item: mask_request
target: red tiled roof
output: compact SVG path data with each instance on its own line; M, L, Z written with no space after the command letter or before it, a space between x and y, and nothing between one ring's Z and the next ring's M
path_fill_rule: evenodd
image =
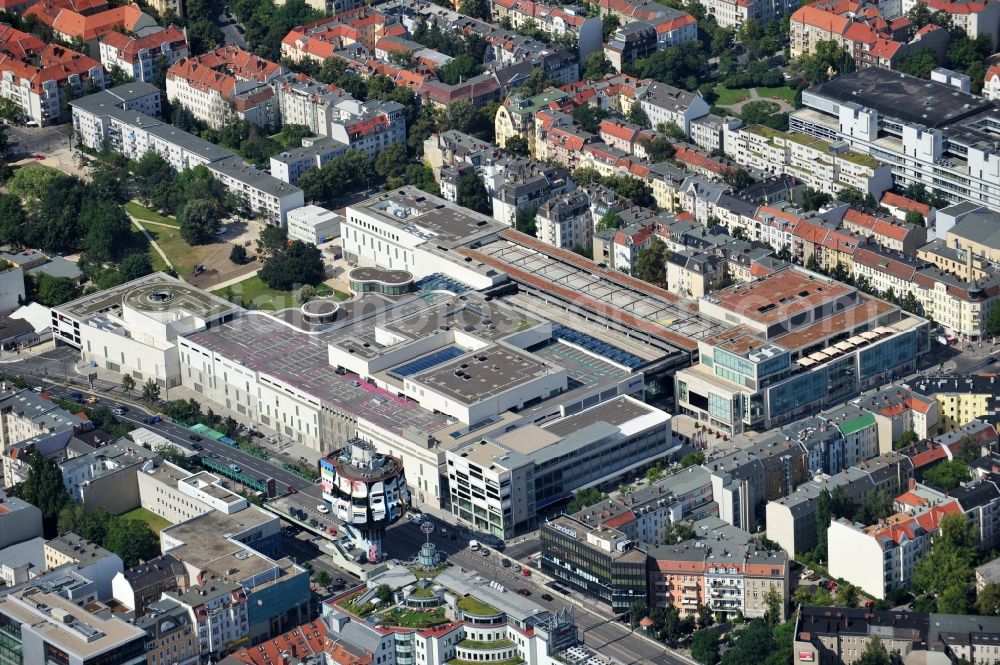
M911 230L906 227L893 221L887 220L869 215L853 209L848 209L844 216L844 221L870 230L876 235L892 239L898 241L903 241Z
M118 51L118 58L125 61L134 61L138 58L140 53L167 44L186 44L186 35L178 26L171 24L165 30L140 37L128 36L116 31L110 32L101 39L101 43L109 45Z
M95 39L120 26L127 30L133 30L142 15L139 5L125 5L94 14L86 16L70 9L63 9L56 14L51 26L55 32L72 37L78 37L86 41Z
M926 218L930 211L930 206L907 198L903 196L890 192L886 192L882 197L881 204L890 207L894 207L909 211L910 210L916 211Z
M793 12L790 18L791 23L797 23L807 25L825 30L830 33L842 35L850 22L848 18L840 16L834 13L820 9L812 5L806 5Z
M258 645L242 648L230 657L247 665L269 665L284 662L282 654L287 654L295 661L302 661L313 655L325 653L327 645L327 633L325 624L319 620L315 620L274 638L262 642ZM342 660L336 662L354 665L362 665L373 662L370 656L366 659Z

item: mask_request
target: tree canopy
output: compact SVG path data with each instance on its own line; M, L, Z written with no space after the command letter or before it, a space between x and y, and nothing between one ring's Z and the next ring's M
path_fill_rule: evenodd
M270 287L277 290L286 291L308 284L315 285L321 282L325 277L325 270L320 250L314 245L295 240L284 249L269 257L264 263L258 274L262 281Z

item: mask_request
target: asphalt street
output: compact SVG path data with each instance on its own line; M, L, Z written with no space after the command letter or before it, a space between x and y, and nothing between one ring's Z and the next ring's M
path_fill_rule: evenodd
M71 147L70 141L67 135L65 125L55 125L41 128L35 127L29 127L7 126L7 132L10 143L8 150L12 158L18 159L38 154L50 155L60 149L67 149Z
M110 409L124 405L128 410L119 419L156 432L180 447L190 450L193 443L191 431L185 427L165 420L155 424L143 424L143 419L155 412L140 403L138 397L127 398L117 384L99 379L95 382L93 391L81 386L85 379L74 372L74 364L78 358L78 352L68 347L62 347L39 355L19 359L6 352L1 359L0 371L22 374L31 386L40 385L54 398L71 400L70 393L77 391L83 394L96 396L100 401L96 406L104 406ZM337 523L328 516L319 512L316 507L323 502L320 487L280 467L242 451L206 437L201 437L202 452L209 455L217 462L237 465L243 473L263 478L275 478L277 495L287 494L281 500L282 505L296 507L307 512L307 521L312 518L317 519L316 533L329 534L329 528ZM64 385L72 378L78 385L68 387ZM296 493L288 493L289 486L296 489Z

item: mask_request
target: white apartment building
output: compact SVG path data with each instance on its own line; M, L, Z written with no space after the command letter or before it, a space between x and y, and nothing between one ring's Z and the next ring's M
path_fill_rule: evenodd
M776 20L798 8L799 3L793 0L706 0L704 4L707 14L714 17L719 26L729 28L739 28L748 18L753 18L759 21L762 25L772 20Z
M909 585L915 565L929 548L943 515L962 512L958 502L953 500L940 505L930 505L895 514L876 525L868 526L854 523L845 518L832 521L827 533L828 543L829 569L831 577L843 578L876 598L883 599L891 590Z
M239 197L246 209L273 224L285 225L287 211L304 205L304 197L301 189L263 172L244 162L229 151L158 120L140 111L131 111L114 97L99 93L71 101L74 129L83 145L98 150L109 148L131 159L138 159L151 150L155 150L178 171L201 165L206 166L225 187Z
M844 142L833 143L798 132L783 132L760 125L751 125L733 129L727 128L725 139L726 152L742 165L776 175L792 175L814 189L836 196L844 188L855 188L879 200L884 192L892 187L891 168L869 155L850 150Z
M286 71L281 65L268 61L232 45L227 45L196 57L180 59L167 70L166 91L169 100L180 104L214 129L220 129L234 116L262 127L272 128L280 124L280 113L274 98L275 92L269 83Z
M288 215L288 236L290 240L296 240L317 245L327 242L340 236L340 227L343 217L333 211L314 205L308 205L291 211Z
M861 152L890 165L894 182L900 189L915 183L923 184L928 190L937 190L953 201L967 201L1000 211L1000 151L996 147L1000 134L1000 113L991 101L961 91L944 83L925 80L877 67L869 67L812 87L803 92L803 107L789 116L789 129L829 140L846 142L854 151Z
M654 81L636 91L636 96L642 109L646 113L651 125L654 129L662 123L674 123L684 131L686 136L690 136L690 124L694 119L710 114L710 105L696 92L691 92L670 86L666 84Z
M168 598L180 604L187 611L194 627L201 654L222 654L234 645L249 636L249 619L247 595L240 583L224 581L221 579L211 578L203 584L190 586L184 593L173 591L163 593L163 598Z
M137 474L141 506L174 524L182 522L214 510L230 515L249 507L247 499L227 488L222 478L207 472L191 473L169 462L148 465Z
M34 36L3 24L0 28L0 45L10 45L10 47L0 46L0 97L10 100L20 108L23 120L41 127L63 122L64 103L83 92L88 85L92 84L97 88L104 88L107 83L107 75L100 62L58 44L47 44Z
M544 242L557 248L568 249L591 246L594 229L590 208L590 199L583 190L576 190L550 199L536 210L536 236Z
M110 72L118 67L134 80L153 84L163 68L168 68L181 59L188 57L189 50L185 31L175 25L171 24L163 30L140 37L112 31L100 38L99 47L102 65Z
M327 137L309 137L303 139L300 147L288 149L270 157L270 174L281 181L296 185L304 173L309 170L322 167L331 160L344 156L348 150L348 146Z

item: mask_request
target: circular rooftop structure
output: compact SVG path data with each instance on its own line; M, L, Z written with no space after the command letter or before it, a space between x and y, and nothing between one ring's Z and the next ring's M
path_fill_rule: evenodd
M301 307L301 313L303 318L306 322L314 325L318 324L331 323L335 320L337 314L340 308L336 301L328 299L319 299L306 302Z
M413 281L413 276L410 272L403 270L390 270L372 267L359 267L350 271L348 277L351 289L356 293L371 292L378 292L384 295L403 295L412 289Z

